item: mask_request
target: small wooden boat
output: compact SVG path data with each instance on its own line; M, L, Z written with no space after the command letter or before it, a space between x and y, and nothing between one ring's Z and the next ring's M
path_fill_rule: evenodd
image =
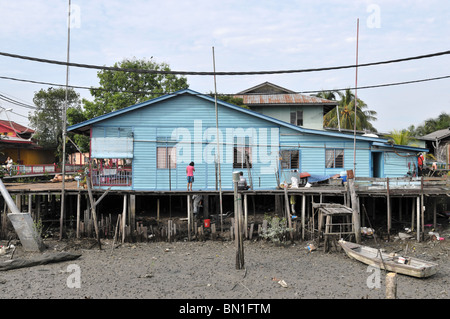
M355 259L368 265L370 265L393 272L420 278L430 277L436 273L437 271L438 264L431 262L422 260L412 257L406 257L395 254L393 255L382 252L378 249L369 247L346 241L340 239L339 244L350 258Z

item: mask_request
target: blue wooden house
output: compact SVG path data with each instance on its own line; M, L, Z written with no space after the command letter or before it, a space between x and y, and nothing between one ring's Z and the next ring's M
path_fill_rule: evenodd
M221 101L189 89L180 91L121 109L69 127L67 131L89 135L91 139L90 156L92 160L91 174L95 187L141 191L172 190L187 190L186 167L190 162L195 162L195 173L194 190L216 190L220 176L222 190L233 189L232 175L233 171L243 171L247 179L251 179L254 189L276 189L278 175L281 180L294 171L326 176L336 174L354 167L354 154L356 154L356 177L404 177L417 163L416 154L427 150L420 148L392 145L385 139L369 136L356 136L335 132L305 128Z

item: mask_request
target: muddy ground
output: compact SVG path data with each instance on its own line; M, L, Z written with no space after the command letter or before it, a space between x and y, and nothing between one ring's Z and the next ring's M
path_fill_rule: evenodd
M44 253L67 251L82 255L75 260L4 271L0 271L0 299L82 299L86 298L101 299L220 299L224 300L249 299L356 299L364 298L375 299L385 299L385 272L381 270L378 282L375 273L364 264L348 258L343 251L333 248L325 254L322 246L311 252L306 248L309 242L299 241L285 245L277 245L264 240L245 240L244 245L245 269L236 269L236 250L234 241L222 240L161 242L127 243L112 246L112 240L102 239L101 250L93 239L71 240L61 240L50 239L45 241L47 248ZM438 273L424 280L398 274L398 299L450 299L450 232L448 227L439 235L446 240L436 241L428 237L421 243L414 239L381 241L381 247L388 252L402 252L408 247L409 255L440 264ZM18 242L13 259L29 259L43 254L25 252ZM363 238L363 244L378 247L372 238ZM12 258L10 253L0 257L0 263Z

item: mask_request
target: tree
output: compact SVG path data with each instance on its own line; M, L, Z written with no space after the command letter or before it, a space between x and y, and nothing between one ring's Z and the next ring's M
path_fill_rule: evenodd
M243 98L234 97L229 95L218 93L217 95L217 99L241 107L246 109L250 109L248 106L243 103ZM214 98L216 94L210 91L210 93L208 93L208 95Z
M61 144L63 125L62 112L65 105L66 88L55 88L51 87L47 90L42 89L34 95L33 101L36 106L36 109L32 115L29 115L30 126L36 131L33 137L36 140L37 144L45 148L56 148L55 154L60 160L62 157L62 142ZM79 94L72 89L67 89L68 102L67 107L70 108L80 109L80 99Z
M103 70L97 73L100 85L99 89L92 88L90 91L95 101L83 100L85 118L89 119L139 103L155 98L169 92L173 92L182 89L188 88L187 78L170 74L145 73ZM117 68L143 70L170 71L169 65L165 63L157 63L151 60L144 59L140 60L135 58L131 59L126 59L113 65Z
M339 127L343 129L353 130L355 121L355 97L351 90L347 89L344 94L339 94L340 98L338 108L335 108L328 112L324 117L324 126L336 128ZM377 131L370 121L376 121L376 111L368 110L368 106L362 100L358 99L356 114L356 130L362 131L367 130L373 132ZM339 117L339 123L337 122Z
M448 114L444 112L443 112L436 118L432 118L425 120L424 124L419 126L415 129L413 125L412 127L412 131L414 135L419 136L423 136L439 130L445 129L450 127L450 114Z
M412 135L410 131L406 129L400 130L395 130L394 128L394 130L389 133L391 134L386 135L394 144L399 145L403 145L418 146L414 143L417 141Z
M314 96L328 100L336 101L337 100L337 96L341 98L342 97L342 93L338 91L334 90L325 90L313 95Z

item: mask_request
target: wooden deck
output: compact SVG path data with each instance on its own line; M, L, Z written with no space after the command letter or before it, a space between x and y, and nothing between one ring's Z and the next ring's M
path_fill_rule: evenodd
M434 196L446 195L450 197L450 177L426 177L422 178L355 178L356 192L361 195L374 196L385 196L388 194L391 196L415 196L419 195ZM13 183L9 181L3 181L9 192L14 193L56 193L62 191L62 182L29 182ZM336 185L321 184L311 187L288 188L289 194L308 195L343 195L348 192L345 185ZM110 194L162 195L186 195L200 192L206 195L219 195L219 190L194 190L192 193L185 190L142 190L138 191L130 190L110 190ZM284 189L264 189L241 191L240 192L250 195L284 195ZM88 191L86 189L79 187L76 181L71 180L65 182L64 190L70 193L83 193ZM103 193L107 189L107 185L102 188L93 188L94 193L99 192ZM233 195L233 190L231 189L222 190L223 195Z

